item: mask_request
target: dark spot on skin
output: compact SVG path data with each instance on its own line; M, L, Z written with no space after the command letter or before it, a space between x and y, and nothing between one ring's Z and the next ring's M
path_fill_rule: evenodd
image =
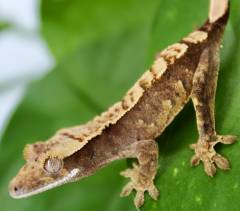
M78 141L81 142L83 141L83 139L79 137L77 137L71 134L66 133L63 135L67 137Z
M181 49L177 48L173 49L178 53L182 52L181 51Z
M141 80L140 82L139 80L139 86L143 89L145 90L147 87L147 82L145 80Z
M110 118L113 117L113 113L109 113L109 116Z
M98 131L100 129L100 125L96 125L95 127L95 131ZM88 137L88 135L87 133L85 137Z
M209 123L205 122L203 125L203 126L206 132L208 130L210 126Z
M95 154L93 150L90 156L90 160L92 160L94 158L94 154Z
M98 118L100 119L97 119L97 123L102 123L102 119Z
M18 187L15 186L14 189L15 192L18 191Z
M84 137L87 137L89 135L85 133L82 133L83 138Z
M59 144L59 141L54 141L56 142L52 142L51 145L51 146L55 146Z
M126 104L126 101L124 99L122 102L122 107L125 111L126 110L130 107Z
M200 112L201 112L201 106L197 105L195 106L197 111Z
M128 94L131 96L133 96L133 91L132 91Z
M157 73L155 73L154 69L151 67L149 71L152 73L154 79L155 78L157 77Z

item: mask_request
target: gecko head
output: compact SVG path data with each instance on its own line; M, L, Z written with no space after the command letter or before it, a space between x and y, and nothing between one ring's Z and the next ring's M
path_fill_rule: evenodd
M12 180L9 185L9 191L10 195L14 198L22 198L37 194L44 191L48 190L66 183L74 181L80 177L81 177L81 169L71 162L67 161L70 156L79 148L79 146L76 140L59 139L59 138L45 142L40 142L30 145L26 145L24 152L24 158L26 161L25 165L21 168L16 176Z
M10 183L9 187L9 191L10 195L14 198L23 198L40 193L47 190L61 185L72 181L77 178L80 172L78 168L69 169L65 167L63 161L57 158L48 158L45 162L43 166L39 166L33 163L27 163L22 167L17 175Z

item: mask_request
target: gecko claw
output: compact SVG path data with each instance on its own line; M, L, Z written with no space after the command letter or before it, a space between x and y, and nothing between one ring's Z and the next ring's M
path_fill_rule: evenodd
M236 138L236 136L228 135L223 136L217 135L210 138L211 141L205 140L199 140L197 144L193 144L189 147L195 151L195 155L192 157L191 162L192 166L196 166L202 161L204 165L204 170L208 176L212 177L215 175L216 171L216 167L223 170L229 170L230 168L230 164L228 160L216 152L214 148L216 144L220 143L225 144L231 144L235 142Z

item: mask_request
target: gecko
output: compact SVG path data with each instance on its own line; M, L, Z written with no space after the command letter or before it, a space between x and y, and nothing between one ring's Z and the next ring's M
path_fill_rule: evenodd
M100 115L84 124L58 130L53 136L46 141L39 141L33 144L27 144L23 152L23 156L26 162L9 184L9 193L14 198L21 198L28 197L67 183L76 181L94 174L98 170L116 160L128 158L134 158L138 160L132 166L119 174L131 180L125 185L120 195L127 196L135 189L136 194L134 200L135 207L141 207L144 203L144 195L146 191L156 201L160 193L154 182L158 167L158 146L155 139L161 135L165 129L191 99L194 106L199 137L197 141L189 147L195 152L190 162L192 166L196 166L201 162L207 175L211 177L215 175L217 167L223 170L228 170L230 166L228 159L217 153L214 148L217 143L230 144L235 143L236 135L219 135L215 128L215 97L219 67L219 51L224 31L229 15L229 0L210 0L210 5L208 19L203 25L185 37L177 43L169 46L158 54L151 67L146 71L121 100Z

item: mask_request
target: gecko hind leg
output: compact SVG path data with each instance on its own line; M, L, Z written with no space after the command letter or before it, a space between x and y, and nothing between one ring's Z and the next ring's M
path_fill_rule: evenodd
M132 179L123 189L120 195L123 197L128 195L134 190L136 190L136 195L134 201L135 207L141 207L144 203L144 193L147 191L151 197L155 200L157 200L159 193L158 189L154 186L154 180L157 172L158 156L158 147L154 140L148 140L136 142L130 146L130 148L126 151L128 155L126 156L135 157L138 159L138 164L136 163L133 164L133 168L129 168L119 174L123 176Z
M195 154L191 160L191 164L194 166L198 165L202 160L206 174L212 177L216 172L216 167L217 167L223 170L228 170L230 167L228 160L216 152L214 148L217 143L228 144L232 144L236 140L236 136L228 135L222 136L216 134L215 127L215 117L214 113L216 88L219 65L219 48L217 43L204 50L200 58L200 61L194 76L193 82L192 99L196 113L198 133L199 133L199 138L196 144L193 144L189 147L194 150Z

